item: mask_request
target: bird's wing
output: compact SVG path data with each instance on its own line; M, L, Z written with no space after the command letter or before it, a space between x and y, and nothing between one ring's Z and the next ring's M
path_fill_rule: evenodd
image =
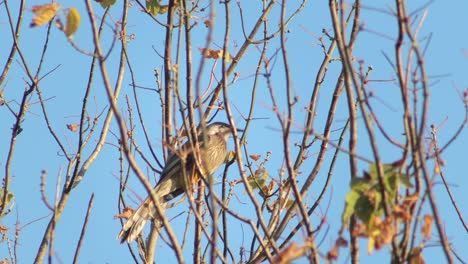
M189 173L188 168L196 167L194 158L193 154L193 150L191 142L187 141L178 149L174 152L171 152L167 160L164 168L161 174L161 177L158 183L162 181L167 177L174 177L176 173L181 173L177 172L180 167L181 169L182 159L184 160L185 168L187 169L187 173ZM203 148L204 142L203 135L198 136L199 149ZM207 136L208 138L211 136Z

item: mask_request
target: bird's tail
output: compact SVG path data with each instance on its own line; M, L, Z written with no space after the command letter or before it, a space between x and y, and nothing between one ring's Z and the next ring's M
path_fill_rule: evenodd
M148 196L145 200L137 209L131 217L127 221L123 226L118 236L122 244L126 241L130 243L132 241L136 239L141 232L147 221L151 218L158 219L159 217L156 211L156 209L152 201L151 196ZM170 179L159 182L153 191L155 198L159 203L161 210L165 210L168 200L164 198L173 188L173 183Z
M138 209L134 213L128 220L124 225L118 236L118 238L122 244L126 241L129 243L137 238L137 237L141 232L146 223L150 217L155 217L151 215L155 210L153 203L151 201L151 197L148 197ZM162 209L165 207L161 208Z

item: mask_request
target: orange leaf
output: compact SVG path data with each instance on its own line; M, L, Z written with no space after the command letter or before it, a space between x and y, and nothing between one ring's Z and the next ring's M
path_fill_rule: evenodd
M249 156L252 160L256 161L260 159L261 155L253 154L249 155Z
M419 198L419 194L418 193L414 193L416 194L410 195L405 197L403 202L403 206L408 207L412 206L417 202Z
M284 264L289 263L293 260L303 256L306 254L308 249L306 247L302 246L295 242L293 242L287 247L282 250L278 255L273 258L272 263L277 264Z
M400 205L399 206L398 204L394 206L392 214L396 217L401 219L405 221L409 221L411 220L411 216L407 207Z
M203 56L205 57L209 55L209 50L204 48L198 48L200 52L202 55Z
M75 123L71 124L68 124L66 125L69 130L73 132L76 132L79 126L79 124Z
M204 24L206 28L210 28L212 25L212 21L208 19L204 21Z
M199 48L199 50L205 58L209 58L216 59L223 58L223 50L215 50L203 48ZM231 57L229 53L227 53L226 56L226 62L230 62L231 61Z
M3 233L9 229L5 226L3 225L2 225L0 225L0 233Z
M431 237L431 233L432 227L433 217L430 215L425 215L424 218L424 223L421 229L422 234L423 233L425 241Z
M41 26L51 21L56 14L57 12L60 8L60 4L56 2L52 2L54 3L49 4L34 6L32 8L32 12L34 12L35 16L34 16L30 25L32 27Z
M327 257L326 257L328 261L337 260L339 255L339 248L336 246L335 246L327 253Z
M124 208L122 213L114 216L114 219L122 219L120 218L129 219L135 212L135 210L129 207L125 208Z

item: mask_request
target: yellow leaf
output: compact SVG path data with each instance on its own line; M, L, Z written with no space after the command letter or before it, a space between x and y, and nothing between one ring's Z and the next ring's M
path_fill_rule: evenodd
M163 14L167 12L169 8L169 6L167 5L160 5L160 8L158 12L159 14Z
M67 37L71 37L77 30L80 24L80 16L76 8L70 8L68 12L67 19L67 23L64 31Z
M231 162L234 158L235 160L236 155L234 151L229 151L228 155L226 156L225 163Z
M375 241L373 237L369 237L368 240L368 244L367 251L368 255L371 255L374 249L375 243Z
M56 2L52 2L54 3L49 4L34 6L32 8L32 12L35 14L30 25L32 27L41 26L51 21L56 14L57 12L60 8L60 4Z
M225 61L228 63L231 62L231 56L229 52L227 52L225 57Z

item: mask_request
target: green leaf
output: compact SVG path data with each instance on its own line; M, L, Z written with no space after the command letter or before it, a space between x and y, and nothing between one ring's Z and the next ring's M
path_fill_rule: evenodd
M369 167L369 173L372 179L378 179L378 168L376 163L372 163ZM384 177L389 174L396 172L396 168L394 166L386 164L382 165L382 166L384 174Z
M382 165L383 169L383 182L385 190L387 194L388 200L389 202L393 202L397 194L400 184L401 175L398 171L397 167L387 164L389 165ZM378 176L376 163L372 163L369 167L369 176L373 179L377 180ZM380 190L379 186L376 183L375 188L376 190ZM406 178L406 184L410 183Z
M253 190L257 189L261 189L266 184L266 180L265 178L257 177L249 177L248 179L248 183Z
M362 194L361 194L359 198L357 200L355 206L355 215L368 226L369 226L370 222L375 211L375 202L372 202L369 198Z
M409 177L405 174L400 173L398 174L399 180L403 186L409 189L409 188L413 188L413 186L411 182L410 181Z
M367 228L371 228L372 220L376 217L380 217L384 215L384 204L382 192L378 179L377 166L375 162L369 165L369 171L364 173L363 177L357 178L353 178L350 185L351 189L346 197L346 205L342 217L343 225L346 226L349 219L353 214L361 221L366 224ZM403 185L410 186L408 177L399 173L398 167L390 165L383 165L383 185L387 200L390 205L393 205L400 185L400 180L404 181Z
M348 221L352 214L354 214L355 210L355 206L360 196L360 193L352 189L347 195L345 201L346 199L346 203L344 212L342 216L342 222L344 226L347 226Z
M378 172L376 163L372 163L371 165L370 163L369 170L369 176L372 178L370 179L377 180L378 178Z
M351 189L354 191L361 192L366 191L371 189L373 185L371 180L360 178L353 178L351 181Z
M376 192L375 200L374 213L375 216L383 216L384 214L384 206L382 198L382 193L380 192Z
M115 4L116 0L94 0L99 3L100 3L100 4L103 8L107 8Z
M383 183L384 182L385 189L388 194L390 200L393 200L396 196L398 188L399 182L397 175L393 172L394 173L389 173L385 175L384 179Z
M158 0L146 0L146 8L149 13L155 16L159 13L161 7Z

